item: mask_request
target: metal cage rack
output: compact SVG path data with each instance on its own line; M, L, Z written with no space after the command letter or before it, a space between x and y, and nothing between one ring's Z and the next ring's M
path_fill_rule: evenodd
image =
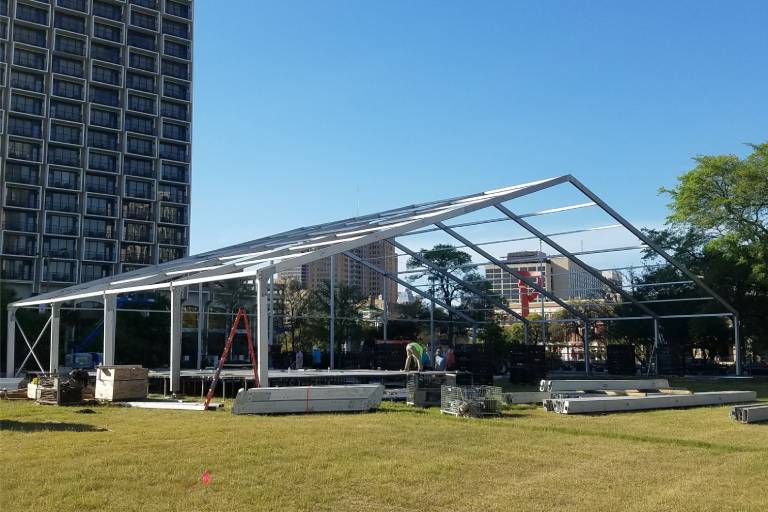
M456 416L475 417L500 416L501 412L501 406L503 399L501 388L496 386L442 386L441 391L441 413L451 414Z

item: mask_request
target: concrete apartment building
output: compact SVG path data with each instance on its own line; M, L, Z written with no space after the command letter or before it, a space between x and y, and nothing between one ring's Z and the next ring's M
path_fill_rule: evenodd
M545 288L564 300L588 300L599 301L605 299L607 294L613 295L609 288L581 267L563 256L549 257L544 253L537 251L521 251L509 254L501 260L514 270L526 271ZM520 295L517 280L494 264L484 264L485 278L491 283L492 291L505 299L513 310L520 311ZM560 311L561 307L555 303L544 299L543 304L544 313L549 314ZM603 271L603 276L621 285L621 276L616 271ZM531 313L542 313L542 304L540 299L530 305Z
M0 139L2 232L0 236L0 277L22 297L186 256L189 248L193 7L191 0L0 0Z
M336 255L334 265L336 283L357 287L363 295L374 299L384 295L384 288L386 284L387 301L391 304L398 302L397 284L363 265L343 255ZM299 280L306 289L315 290L325 281L329 281L331 274L331 260L327 258L301 267L280 273L279 278L284 281L291 280ZM397 272L397 258L394 247L385 241L379 241L351 251L361 258L389 272Z

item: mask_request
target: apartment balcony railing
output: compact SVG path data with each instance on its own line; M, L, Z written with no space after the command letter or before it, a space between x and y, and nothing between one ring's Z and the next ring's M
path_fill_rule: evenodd
M66 249L44 249L44 256L48 257L66 259L76 259L76 253L74 250Z
M31 246L25 246L12 245L4 247L3 253L9 255L32 256L36 256L38 253L37 247Z
M75 276L74 272L46 272L44 278L45 281L54 282L65 282L69 283L71 282L75 282Z
M123 254L121 260L122 263L145 264L151 264L152 260L151 256L147 255Z
M37 232L37 225L34 220L28 221L9 220L3 222L2 225L3 230L25 232L29 232L33 233Z
M158 235L158 241L160 244L179 245L186 245L186 237L184 236L162 235Z
M61 201L47 201L46 204L46 209L51 210L63 212L78 212L79 210L77 202Z
M83 234L84 237L98 238L109 239L115 239L114 233L110 230L86 229L84 229Z
M49 225L46 228L46 234L50 234L72 236L79 236L79 231L76 226L72 227L61 227Z
M110 262L114 261L114 254L109 252L97 251L87 251L84 255L84 259L95 261L99 261Z
M30 208L34 209L39 208L39 201L37 196L28 196L19 198L9 197L6 198L6 205L8 206L24 208Z
M4 280L11 280L32 281L32 272L31 268L25 268L23 269L3 269L0 273L0 277Z
M183 214L161 214L160 218L160 222L165 223L178 224L182 224L180 225L186 224L186 216Z

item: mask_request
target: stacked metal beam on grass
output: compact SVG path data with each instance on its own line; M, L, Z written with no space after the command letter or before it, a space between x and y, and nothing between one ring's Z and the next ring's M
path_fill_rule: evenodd
M549 406L555 412L563 414L583 414L657 409L716 405L748 402L756 400L756 393L752 391L722 391L720 392L705 392L685 395L675 394L649 394L645 396L615 396L589 397L569 399L552 399L545 407Z
M730 413L731 418L742 423L747 423L768 422L768 404L753 404L751 405L742 405L733 407Z
M573 391L623 390L631 390L662 389L670 387L667 379L649 379L601 380L595 379L593 380L542 380L540 383L540 391L544 392Z

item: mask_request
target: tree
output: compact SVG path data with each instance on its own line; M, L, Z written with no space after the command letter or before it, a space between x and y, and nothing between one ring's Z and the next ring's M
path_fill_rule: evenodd
M768 142L758 145L751 145L753 152L744 160L734 155L704 156L695 158L697 165L679 178L676 188L660 190L671 198L670 211L665 229L646 231L652 238L698 275L739 311L742 324L742 335L756 347L768 348L768 327L764 320L768 310ZM701 319L691 319L679 335L691 338L691 344L711 354L720 353L733 341L725 319ZM663 267L643 276L645 280L681 278L672 267ZM655 291L658 299L693 295L693 289L680 289L673 291ZM720 306L712 300L698 306L699 312L712 312ZM664 306L665 311L674 310L675 306Z
M362 333L360 322L362 318L361 310L366 304L367 299L357 287L341 284L337 284L334 291L334 326L336 342L344 340L349 342ZM311 295L310 309L313 313L313 318L307 330L316 338L323 340L329 340L329 319L331 288L330 281L324 281Z
M310 309L312 297L309 291L303 288L300 282L295 280L291 280L286 283L283 296L284 308L284 316L283 320L288 334L291 351L302 350L306 349L303 338L300 335L302 328L307 322L306 317Z
M418 254L420 258L428 260L444 271L468 282L480 282L484 280L471 262L471 255L458 249L450 244L437 244L431 249L421 249ZM429 286L429 293L453 308L455 300L462 297L467 291L454 280L428 267L422 271L410 275L408 279L413 282L425 278ZM410 257L406 264L408 269L421 269L425 266L417 257ZM454 325L454 315L452 311L448 311L449 322L448 327L448 338L453 342L455 330Z

